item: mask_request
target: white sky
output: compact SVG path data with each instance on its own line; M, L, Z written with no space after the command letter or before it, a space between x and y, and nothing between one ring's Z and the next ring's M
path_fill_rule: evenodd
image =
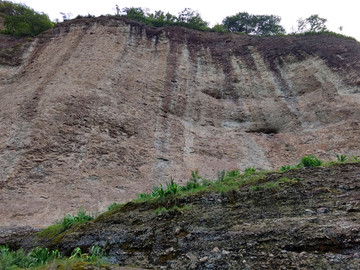
M232 16L239 12L246 12L257 15L279 15L282 19L280 24L285 27L286 31L290 32L297 29L297 21L300 17L305 18L313 14L318 14L319 16L328 20L326 25L329 30L340 33L339 26L343 27L342 34L354 37L360 41L360 15L359 17L360 4L360 0L296 0L248 0L242 1L238 0L206 1L186 0L178 1L152 0L148 1L142 0L104 0L100 1L78 0L62 0L58 1L40 0L14 0L12 2L23 3L37 11L47 13L52 21L57 18L62 22L62 17L59 12L71 13L73 18L79 15L85 15L89 14L97 16L116 13L115 8L116 3L121 9L125 7L137 7L148 8L152 13L156 10L160 10L176 15L185 8L190 8L199 12L204 20L210 23L211 26L222 21L227 16Z

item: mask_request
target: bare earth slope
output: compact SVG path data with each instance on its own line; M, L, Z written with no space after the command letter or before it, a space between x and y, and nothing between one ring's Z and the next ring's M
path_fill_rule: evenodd
M218 170L252 167L268 169L289 163L296 163L302 155L314 154L327 160L336 153L359 156L360 114L360 46L357 42L330 36L259 37L201 32L177 27L152 29L120 18L97 18L77 20L63 23L27 44L22 55L12 51L18 61L9 61L8 54L0 54L0 226L48 225L68 212L75 212L81 206L93 211L104 210L112 201L123 202L174 176L176 181L185 181L191 170L198 169L200 175L213 178Z

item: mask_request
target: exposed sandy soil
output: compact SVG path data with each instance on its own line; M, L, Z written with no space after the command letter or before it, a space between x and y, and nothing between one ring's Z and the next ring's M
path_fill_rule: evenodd
M250 166L266 169L278 168L285 164L296 164L301 156L314 154L323 159L335 158L335 153L359 156L360 120L360 44L354 41L331 36L250 37L240 35L201 32L178 27L154 29L119 18L102 18L72 20L59 25L33 40L19 45L17 40L0 37L0 227L27 226L46 226L61 218L68 212L75 213L81 207L94 212L103 211L113 202L123 202L136 197L137 193L151 190L153 186L169 181L171 175L177 182L184 183L190 175L191 170L199 170L200 175L214 179L218 170L244 169Z

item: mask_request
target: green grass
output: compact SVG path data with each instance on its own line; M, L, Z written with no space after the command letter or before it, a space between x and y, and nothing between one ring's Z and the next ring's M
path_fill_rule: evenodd
M34 269L48 269L48 265L55 266L50 269L65 269L60 266L63 265L73 265L82 261L83 265L92 264L98 265L104 263L104 253L98 246L94 246L90 249L89 253L83 253L81 249L78 247L74 249L71 256L67 258L62 256L58 250L50 250L47 248L36 247L27 253L22 249L16 251L12 251L6 246L0 246L0 270ZM65 268L66 269L74 269L72 268ZM59 267L55 267L56 264Z
M283 177L278 180L274 182L267 182L263 184L259 185L254 185L250 186L250 189L253 190L272 189L277 189L281 187L282 185L287 184L298 183L302 180L299 178L292 178L292 179L285 177Z
M112 203L112 204L108 206L108 211L113 211L111 210L118 209L120 206L121 205L115 202Z
M54 238L69 229L73 226L76 225L83 224L93 219L94 218L87 214L85 210L81 209L79 209L77 215L74 215L68 214L59 222L55 224L51 225L43 230L37 233L38 237L50 239Z
M176 205L170 208L160 207L154 210L153 213L156 215L164 213L166 213L174 211L183 212L191 209L191 207L187 205L181 206L176 206Z

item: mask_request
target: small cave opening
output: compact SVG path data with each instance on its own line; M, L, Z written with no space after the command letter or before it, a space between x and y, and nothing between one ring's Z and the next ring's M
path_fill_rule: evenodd
M280 131L276 128L272 127L258 127L260 128L256 128L246 131L249 133L254 133L271 134L278 134L279 132Z

